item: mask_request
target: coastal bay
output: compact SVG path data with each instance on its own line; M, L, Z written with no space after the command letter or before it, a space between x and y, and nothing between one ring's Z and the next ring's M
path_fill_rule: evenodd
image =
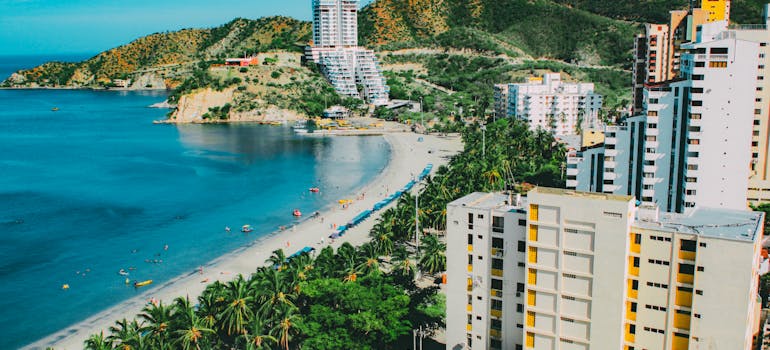
M257 239L281 226L296 222L290 214L295 207L307 213L321 209L350 194L378 175L388 162L390 149L382 137L332 138L302 138L294 135L289 128L246 124L232 125L152 125L164 111L145 107L166 98L163 93L29 90L2 90L0 97L7 108L0 112L0 145L5 151L0 160L0 204L4 209L0 215L0 248L5 259L0 266L0 303L5 311L0 314L0 322L10 335L1 341L1 348L16 348L145 292L126 285L118 272L122 268L129 271L131 280L154 279L156 287ZM251 223L256 231L248 235L224 232L224 226L238 227ZM313 185L324 190L313 196L306 190ZM60 289L66 283L70 290Z
M216 281L229 281L238 274L247 275L255 271L257 267L262 266L273 250L283 249L288 255L305 247L320 248L330 245L336 248L346 241L356 246L369 240L368 233L378 217L378 212L361 224L348 231L346 235L333 241L326 237L332 232L330 225L343 225L359 212L371 208L373 204L407 183L429 163L434 164L434 170L448 162L448 158L460 151L462 147L459 137L421 136L410 133L391 133L384 136L391 148L388 166L367 184L357 188L348 195L354 201L345 208L335 204L325 207L316 218L312 218L282 232L276 232L253 241L202 266L202 270L191 270L159 286L148 289L139 295L27 346L32 349L51 347L58 349L79 349L89 335L105 331L118 319L135 317L152 298L169 305L175 297L186 296L193 300L203 291L207 284Z

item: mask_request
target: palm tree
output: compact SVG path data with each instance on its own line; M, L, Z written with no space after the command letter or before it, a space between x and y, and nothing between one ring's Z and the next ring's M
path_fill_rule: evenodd
M168 348L168 340L169 334L168 329L173 316L172 313L172 308L166 307L161 303L157 305L152 304L145 307L139 317L145 321L145 325L139 331L148 335L150 345L158 349L164 349Z
M267 325L262 318L256 317L249 322L247 331L238 337L238 344L244 344L246 350L266 350L270 349L270 343L278 343L278 340L274 337L266 333L266 327Z
M282 249L277 249L279 250L274 250L271 255L266 261L267 262L274 266L278 268L282 268L286 261L286 257Z
M446 249L446 244L439 241L437 237L433 235L427 235L422 238L421 242L423 249L423 255L420 260L420 266L421 270L431 275L446 269L446 257L445 253Z
M105 338L103 330L98 335L96 334L91 335L84 343L84 350L113 350L112 342Z
M411 279L415 277L415 269L414 265L409 258L409 254L404 247L399 247L394 251L393 258L393 265L392 274L403 277L407 277Z
M296 296L293 292L293 286L288 284L284 274L272 268L260 268L253 278L258 295L259 313L261 317L266 317L277 308L283 306L294 307L294 301Z
M230 336L244 333L245 327L253 315L250 305L254 301L254 297L249 292L248 284L240 273L234 280L225 284L225 288L223 297L226 305L219 318L227 335Z
M379 263L379 254L374 243L369 242L364 244L359 248L358 252L359 258L362 262L358 265L357 270L361 271L364 275L375 274L380 274Z
M111 335L107 337L107 340L114 344L117 344L116 348L123 350L135 350L142 349L144 345L143 339L140 332L141 325L136 320L128 321L124 318L120 321L116 321L115 325L110 327Z
M271 332L278 340L279 345L285 350L289 350L290 346L290 342L293 336L299 332L295 326L298 319L298 316L293 312L293 308L285 308L278 317L278 321L273 328Z
M175 307L176 309L175 313L179 313L179 328L173 333L176 337L174 344L179 348L186 350L194 349L201 350L201 345L206 343L206 335L215 333L212 329L206 327L203 320L197 316L190 304L189 299L180 297L176 299Z

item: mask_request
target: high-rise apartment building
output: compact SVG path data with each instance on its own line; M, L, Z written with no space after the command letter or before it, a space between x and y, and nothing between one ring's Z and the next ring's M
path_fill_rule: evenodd
M372 104L379 105L387 104L389 100L389 90L374 52L358 46L357 35L358 0L313 0L313 45L306 48L306 59L317 63L325 76L335 88L338 94L349 97L361 98Z
M628 119L621 125L608 127L606 131L604 169L589 169L577 159L568 174L574 179L567 185L573 189L630 195L648 204L655 204L665 211L680 212L699 206L739 209L746 208L747 192L743 187L750 188L749 178L760 179L758 170L766 168L766 140L762 140L762 135L768 135L766 84L764 80L764 44L756 37L763 36L770 40L767 30L728 29L725 21L703 24L696 29L697 36L694 42L681 44L680 66L678 78L659 83L646 83L643 89L643 109L637 116ZM600 190L577 173L604 173Z
M700 0L691 2L691 7L687 10L680 10L670 11L670 19L668 24L646 24L642 33L636 37L634 42L633 89L633 98L632 113L636 114L642 110L643 96L643 88L645 84L658 83L674 79L678 76L680 68L680 60L683 49L681 45L696 40L698 26L708 23L720 21L729 21L730 5L730 0Z
M447 349L657 349L672 350L705 348L750 349L753 335L758 331L758 283L763 217L761 213L725 209L699 208L685 214L659 213L655 207L637 207L633 197L536 187L524 201L501 194L474 193L449 204L447 210Z
M343 47L358 47L357 34L357 24L358 0L313 0L313 32L314 46L320 48Z
M517 118L527 121L532 129L542 128L556 135L570 135L581 129L596 128L601 125L598 114L602 104L602 96L594 92L594 83L567 83L562 81L559 73L543 74L543 77L531 77L527 83L515 84L508 84L507 90L497 87L495 106L499 106L502 113L502 106L506 104L500 99L507 98L506 116Z

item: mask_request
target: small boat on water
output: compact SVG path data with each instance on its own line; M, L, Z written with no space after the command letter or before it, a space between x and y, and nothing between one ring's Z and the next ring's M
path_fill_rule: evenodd
M58 107L54 107L50 110L54 112L59 111L59 108Z
M248 233L253 231L253 228L249 225L243 225L241 229L241 232Z
M118 273L119 275L123 276L127 276L129 275L129 271L128 273L125 269L120 269Z
M146 280L144 281L138 282L134 282L134 287L137 288L141 287L146 286L153 283L153 280Z
M293 216L298 217L302 216L302 214L298 209L294 209L293 212Z
M320 190L318 187L313 187L308 190L313 193L317 193L321 191Z

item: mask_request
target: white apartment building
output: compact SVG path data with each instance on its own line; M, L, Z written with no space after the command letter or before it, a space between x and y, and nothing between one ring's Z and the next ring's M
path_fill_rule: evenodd
M637 208L633 197L536 187L522 204L503 194L474 193L449 204L447 210L447 349L612 349L751 349L752 337L758 332L758 283L763 213L722 209L700 208L684 214L661 214L654 208Z
M357 39L357 22L358 0L313 0L313 34L314 46L320 48L343 47L357 47L358 43Z
M666 82L645 84L643 114L627 119L623 125L606 127L604 170L577 167L577 172L604 173L602 192L632 195L646 204L653 204L668 212L682 212L698 206L720 208L745 209L752 159L752 145L759 145L757 126L768 125L757 121L756 115L764 112L757 105L762 99L764 77L760 75L760 43L739 39L734 30L726 31L726 21L703 24L697 29L697 42L680 45L686 51L679 57L681 77ZM577 174L569 187L580 190L591 190L591 183L585 183L585 177Z
M602 96L594 92L594 83L569 83L563 82L559 73L546 74L541 78L530 78L529 82L520 84L509 84L507 94L508 102L506 116L518 118L529 122L531 129L541 128L557 135L564 135L575 134L579 129L598 128L601 124L598 114L602 104ZM498 98L503 98L504 94L500 93ZM500 104L499 99L496 104Z
M526 215L523 207L515 203L517 199L498 193L473 193L449 204L447 208L447 300L446 304L453 306L447 308L447 349L522 349L523 343L524 265Z
M314 44L306 48L306 59L318 64L322 72L339 94L344 96L363 99L374 105L383 105L389 102L389 90L374 51L357 46L357 22L358 0L314 0L312 4L314 17L313 28Z

